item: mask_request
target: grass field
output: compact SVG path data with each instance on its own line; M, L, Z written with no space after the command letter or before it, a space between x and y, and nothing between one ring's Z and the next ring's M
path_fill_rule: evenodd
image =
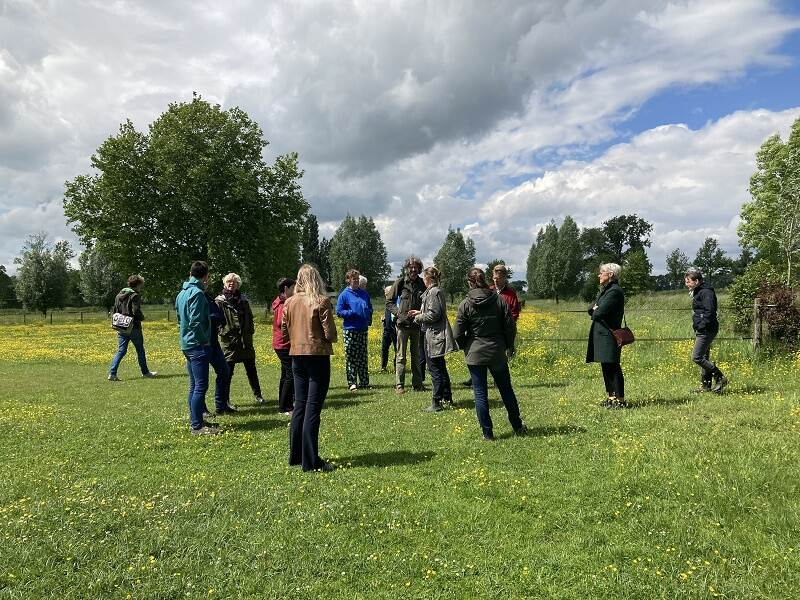
M139 378L133 348L121 365L122 383L105 380L116 337L104 323L0 326L0 598L795 598L800 596L800 431L798 357L753 357L747 340L718 342L712 353L732 380L724 395L694 395L688 391L699 383L689 357L691 341L639 342L623 351L629 410L609 412L597 406L604 395L599 365L584 365L585 342L537 342L541 338L583 337L589 328L586 314L555 312L556 306L529 304L519 322L523 339L511 369L523 416L532 433L523 439L514 437L494 390L492 414L499 441L482 443L469 390L457 386L454 397L461 408L431 415L419 410L430 402L429 392L395 397L392 376L378 372L378 327L370 334L373 389L350 394L345 387L340 343L334 358L334 378L322 424L320 453L341 467L331 474L305 474L287 466L287 418L276 412L277 362L270 348L270 328L262 323L256 333L266 408L253 404L245 376L237 370L232 400L240 407L239 415L218 419L225 433L213 438L190 437L187 424L186 385L175 325L165 321L145 323L145 344L156 381ZM632 304L627 322L641 338L690 337L690 312L651 312L656 307L685 307L686 295ZM461 355L452 355L448 362L455 383L467 378ZM584 307L561 303L557 309Z

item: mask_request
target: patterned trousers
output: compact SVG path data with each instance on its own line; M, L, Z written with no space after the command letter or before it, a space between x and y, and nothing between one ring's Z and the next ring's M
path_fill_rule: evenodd
M343 330L346 370L346 374L348 385L358 384L359 387L369 386L369 381L367 349L368 330L359 331L355 330Z

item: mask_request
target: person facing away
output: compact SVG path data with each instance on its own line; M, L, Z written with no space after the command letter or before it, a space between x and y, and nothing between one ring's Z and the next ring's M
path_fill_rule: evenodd
M507 359L514 354L516 333L516 326L507 303L488 287L483 270L476 267L469 270L468 277L469 292L458 308L454 334L457 344L464 350L465 360L471 376L477 418L485 441L494 441L493 425L489 410L487 384L487 371L491 372L507 412L509 421L516 435L525 435L528 430L521 418L517 399L513 389Z
M265 402L262 395L256 363L255 350L253 340L255 329L253 316L249 301L245 295L240 292L241 278L237 273L229 273L223 279L223 291L214 299L225 317L225 324L220 330L221 342L230 373L231 380L234 374L236 363L243 363L256 404L261 404ZM230 407L231 412L236 410Z
M290 344L294 382L295 403L292 413L289 438L289 465L302 465L303 471L321 470L330 472L335 466L319 456L318 445L321 415L330 382L330 357L333 353L332 344L338 340L333 308L327 295L325 285L315 267L304 263L298 271L294 294L286 300L281 321L282 339Z
M597 298L587 310L591 320L586 359L587 363L600 362L607 396L602 405L610 409L618 409L627 407L624 397L624 378L621 366L621 350L610 330L621 328L623 319L625 299L623 290L619 284L620 266L613 262L600 265L598 278L601 289Z
M361 286L360 281L361 277L359 271L350 268L346 275L347 285L338 296L336 308L336 314L343 319L343 334L345 357L346 376L349 390L354 391L359 388L369 388L368 356L367 350L368 336L368 330L372 320L373 311L369 294Z
M131 275L128 279L128 285L119 292L115 299L113 312L133 317L133 326L130 333L126 334L118 331L118 348L110 366L108 376L108 381L119 381L118 370L122 358L126 355L129 343L133 343L136 353L142 377L153 378L157 376L157 372L150 371L147 362L143 339L142 323L144 316L141 310L140 293L145 280L139 275Z
M205 291L208 280L208 265L203 261L194 261L191 266L188 281L184 282L175 302L176 314L179 325L180 339L180 347L186 359L187 369L189 377L189 391L188 398L191 432L195 435L216 435L219 431L216 426L203 420L203 414L205 406L205 395L208 388L209 368L212 353L211 340L212 335L208 301Z
M397 329L396 364L396 372L395 385L396 393L401 394L405 392L405 374L408 355L408 348L410 344L412 377L412 385L415 390L419 391L423 390L424 374L420 360L421 350L421 327L408 314L408 310L419 310L421 306L421 298L425 290L425 286L419 275L422 270L422 263L420 259L414 256L410 256L405 261L403 273L394 283L387 297L386 308L394 315Z
M692 300L693 318L693 329L695 333L695 342L692 354L692 360L700 367L701 387L696 391L721 393L729 381L716 365L710 361L710 348L719 331L719 323L717 315L717 297L714 289L704 282L701 270L696 267L690 267L685 274L685 285L689 289Z
M384 314L381 319L382 327L381 354L381 370L386 372L388 367L389 351L390 347L394 350L396 362L397 334L397 330L395 322L395 317L389 309L387 304L384 309ZM392 287L391 285L384 288L384 298L388 301Z
M281 370L278 389L278 412L291 417L294 401L294 384L292 372L292 360L290 354L290 342L283 342L281 327L282 316L286 300L294 294L295 280L291 278L283 278L277 282L278 295L273 301L271 307L273 315L273 331L272 346L281 364Z
M423 272L423 280L426 286L426 290L422 296L421 310L409 310L408 314L414 318L415 322L420 324L424 336L425 346L425 355L432 382L432 405L423 410L427 412L437 412L443 410L442 401L453 405L451 383L445 359L446 354L453 352L458 349L447 315L447 310L444 293L439 287L441 272L435 267L428 267Z

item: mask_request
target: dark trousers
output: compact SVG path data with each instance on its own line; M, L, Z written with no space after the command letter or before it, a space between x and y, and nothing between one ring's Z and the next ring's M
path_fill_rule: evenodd
M432 395L434 403L439 402L443 400L451 402L452 398L451 383L444 355L439 357L428 358L427 364L430 374L433 388Z
M601 365L606 391L608 396L620 399L624 398L624 378L620 363L601 363Z
M255 359L251 358L243 361L242 362L246 371L249 383L254 396L261 397L261 391ZM236 363L228 362L230 377L232 379Z
M713 377L718 371L716 365L710 361L710 347L718 332L716 329L703 334L696 333L695 343L692 354L692 359L700 368L702 385L710 385Z
M224 354L218 341L212 341L211 345L210 362L210 366L215 370L215 406L217 410L225 409L229 406L230 384L231 371L228 364L225 359Z
M190 422L192 429L200 429L203 425L202 413L205 407L205 395L208 388L209 370L209 363L211 355L211 345L198 346L182 351L185 357L189 379L189 386L188 401L190 417Z
M294 379L295 400L290 429L290 446L289 465L301 464L304 471L320 468L323 462L318 453L318 442L321 413L330 383L330 357L317 355L292 356L292 368Z
M470 372L475 402L476 414L484 436L493 437L493 425L490 414L488 400L487 371L490 371L497 386L506 409L510 423L515 431L523 426L520 414L518 402L512 387L510 373L507 362L501 365L467 365Z
M278 398L278 410L281 412L287 412L292 411L294 402L294 380L292 372L292 359L289 353L289 349L274 349L281 363L281 371L279 383Z
M395 327L389 327L391 328L384 327L383 329L381 347L381 369L384 370L387 368L388 364L389 351L390 347L394 349L395 357L397 350L397 332Z

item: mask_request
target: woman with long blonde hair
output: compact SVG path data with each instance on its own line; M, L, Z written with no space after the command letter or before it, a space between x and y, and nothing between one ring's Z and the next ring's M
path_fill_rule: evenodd
M320 457L318 451L318 442L321 413L330 383L330 357L333 353L332 344L338 340L332 304L326 294L325 285L317 269L305 263L300 268L297 275L294 295L286 299L282 316L281 328L283 341L290 343L295 400L290 429L290 444L289 465L302 465L303 471L321 470L330 471L336 467Z

